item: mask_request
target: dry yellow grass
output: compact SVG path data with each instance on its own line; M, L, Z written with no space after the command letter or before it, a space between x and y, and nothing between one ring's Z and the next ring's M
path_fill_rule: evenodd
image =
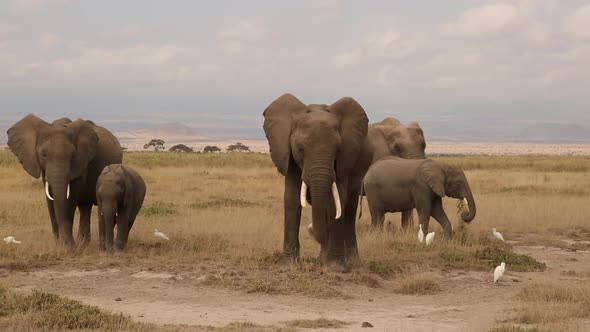
M421 273L417 274L408 276L401 280L399 285L395 291L400 294L417 295L430 295L435 294L441 291L441 287L436 281L434 277L431 273Z
M0 233L15 235L24 244L0 250L0 267L22 269L66 262L115 264L124 260L161 267L171 264L188 266L199 260L231 261L253 270L252 261L267 263L274 261L282 245L282 201L283 179L274 168L267 155L257 154L235 155L181 155L165 153L128 153L124 160L142 173L148 185L148 192L143 209L130 235L129 249L124 253L109 255L96 251L96 208L93 215L93 243L75 253L60 252L53 242L40 181L28 176L9 152L1 152L0 157L0 202ZM359 249L365 266L372 262L387 264L392 271L376 271L383 277L391 273L400 273L427 265L446 264L449 259L460 265L466 257L454 257L477 250L490 239L490 229L495 226L509 241L514 239L542 242L548 237L556 239L555 235L590 240L590 228L586 219L590 212L590 205L586 204L590 195L590 176L577 164L586 164L586 158L557 158L540 160L541 168L532 157L491 159L489 168L485 158L446 158L447 162L465 166L478 206L478 215L473 223L462 228L467 235L456 236L452 241L438 241L431 249L417 245L414 232L405 234L399 230L399 215L388 215L391 232L376 235L368 230L369 216L364 216L358 223ZM309 269L313 269L320 246L302 230L302 257L308 257ZM160 243L151 235L154 227L163 231L173 240L168 243ZM445 199L446 211L457 227L455 200ZM302 220L302 228L310 222L310 210L305 208ZM441 232L438 224L432 219L432 229ZM547 172L543 169L559 170Z
M401 232L399 214L386 216L387 232L376 234L370 231L368 213L357 224L359 247L361 259L350 274L341 275L327 270L318 263L319 246L304 230L310 219L310 210L304 208L301 233L302 261L298 268L286 271L274 264L280 256L283 232L283 179L273 166L268 155L258 154L211 155L181 155L166 153L125 153L125 162L139 170L146 180L148 191L144 207L132 230L127 251L110 254L99 252L96 240L96 208L93 212L92 230L93 240L89 246L69 252L58 249L53 240L45 204L41 181L29 177L9 152L0 152L0 235L15 235L24 244L11 246L0 245L0 269L21 270L57 265L98 268L132 266L156 270L191 271L198 268L206 269L208 285L269 294L300 294L313 297L348 297L340 285L355 284L378 288L400 276L419 275L420 281L410 280L400 288L421 294L434 287L429 276L420 273L437 268L455 268L488 271L501 261L507 261L510 271L543 270L543 265L525 256L515 255L509 245L493 240L490 228L496 227L507 239L529 244L576 247L562 239L590 240L589 206L590 190L589 158L583 157L461 157L440 159L464 168L474 193L478 209L477 218L469 225L458 224L456 200L444 199L447 213L455 226L456 234L452 240L446 241L440 236L430 248L417 243L415 231ZM152 234L154 228L160 229L172 239L168 242L159 242ZM533 312L527 322L551 322L550 318L535 317ZM431 219L431 229L442 235L440 226Z

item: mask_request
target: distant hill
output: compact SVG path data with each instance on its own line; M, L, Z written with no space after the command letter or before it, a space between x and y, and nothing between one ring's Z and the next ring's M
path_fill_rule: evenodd
M180 140L189 141L202 140L207 139L207 137L199 134L193 129L181 123L166 123L164 124L157 125L150 128L133 131L116 132L115 134L121 141L130 140L148 140L156 138L165 140L166 141L175 141Z
M522 138L532 142L590 142L590 129L581 126L576 124L544 123L534 123L536 124L529 125L524 128L520 134Z

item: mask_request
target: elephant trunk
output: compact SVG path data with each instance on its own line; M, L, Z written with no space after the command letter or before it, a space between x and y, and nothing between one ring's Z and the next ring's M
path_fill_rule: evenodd
M109 251L113 249L114 241L114 227L116 223L118 209L116 205L110 202L106 203L103 201L100 212L102 215L104 222L104 229L105 249Z
M64 244L69 245L73 244L72 230L73 222L73 211L71 207L70 198L69 169L66 165L60 165L56 167L49 167L46 173L45 180L45 189L47 197L52 200L57 224L58 224L59 236Z
M341 203L339 198L339 194L335 185L335 173L332 167L333 163L333 159L324 157L319 160L325 159L325 163L319 163L316 157L313 163L305 163L309 167L304 168L304 173L303 180L309 188L311 194L312 208L312 212L313 234L317 241L322 244L326 243L328 236L328 227L330 222L336 218L339 213L341 214Z
M475 218L476 214L476 205L471 191L468 187L466 191L463 195L462 195L466 201L468 206L468 211L464 211L461 215L462 220L465 222L470 222Z

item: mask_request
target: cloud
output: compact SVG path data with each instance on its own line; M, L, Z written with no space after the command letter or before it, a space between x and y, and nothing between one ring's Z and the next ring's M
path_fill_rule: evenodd
M516 22L518 15L518 8L514 5L506 3L495 3L476 8L469 9L462 13L456 21L442 25L441 30L444 34L455 37L480 38L484 38L496 36L509 28Z
M578 8L573 14L572 14L567 17L565 21L565 32L571 37L575 39L590 39L590 4Z
M51 33L46 32L41 34L39 41L40 45L44 48L51 48L57 46L63 42L63 38L61 36Z
M42 9L46 7L63 5L69 1L67 0L7 0L12 8L17 10L30 11L37 11Z
M331 65L337 67L347 67L357 65L360 61L363 53L359 50L351 50L353 51L342 52L333 56L331 60Z
M270 32L266 27L258 23L244 21L225 28L218 33L218 37L224 49L229 52L236 53L240 53L253 46L270 38Z

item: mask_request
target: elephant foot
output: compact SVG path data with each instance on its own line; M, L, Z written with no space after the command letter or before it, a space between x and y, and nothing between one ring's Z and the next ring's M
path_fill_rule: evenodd
M335 273L350 273L351 269L350 264L348 264L346 260L342 257L343 258L336 258L327 262L326 262L325 266L331 271Z
M278 260L277 265L282 268L292 268L299 263L299 256L290 256L284 255Z

